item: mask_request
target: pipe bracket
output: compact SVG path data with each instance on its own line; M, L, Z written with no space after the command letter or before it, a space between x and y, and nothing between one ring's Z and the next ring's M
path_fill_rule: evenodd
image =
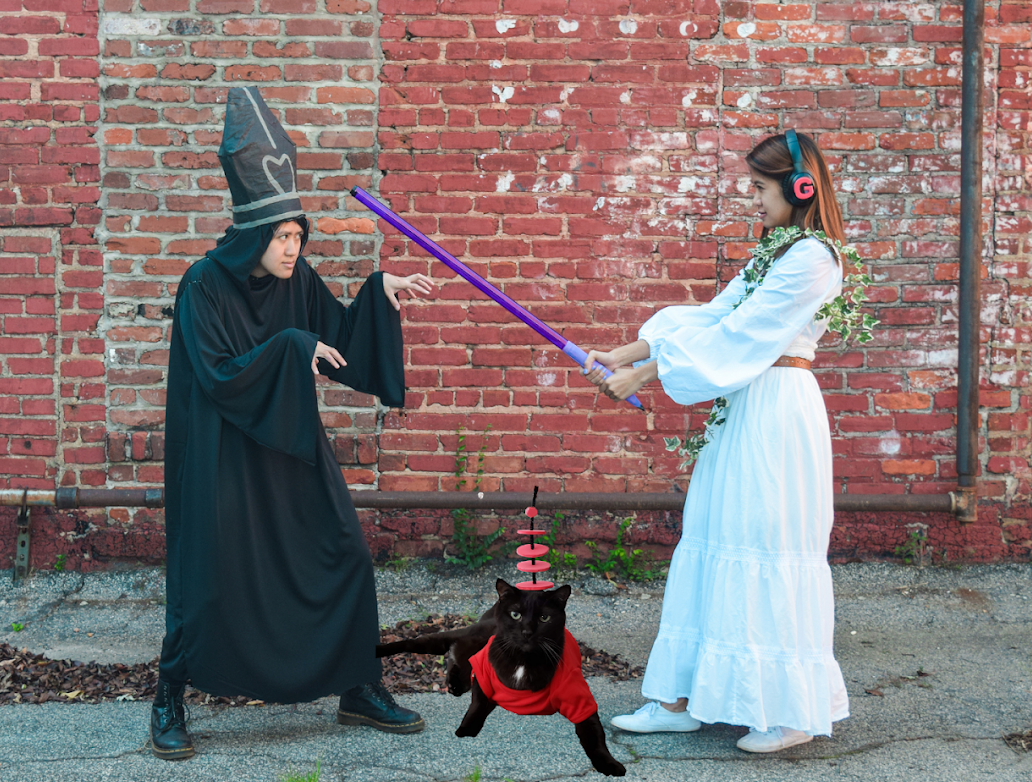
M22 504L17 517L17 531L13 578L13 582L17 583L28 575L30 558L30 510L28 504L28 493L26 490L23 495Z

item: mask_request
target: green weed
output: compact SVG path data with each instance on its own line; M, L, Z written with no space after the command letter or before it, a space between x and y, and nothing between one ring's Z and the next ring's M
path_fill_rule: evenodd
M286 774L279 777L280 782L320 782L321 770L321 762L317 759L315 770L307 774L295 771L291 771Z
M11 627L14 632L20 632L24 630L24 624L19 622L12 622Z
M596 575L603 576L613 575L631 581L645 581L662 577L665 563L655 561L651 554L640 549L627 550L623 542L623 535L634 520L629 516L620 523L614 546L603 556L598 550L598 543L588 540L586 544L592 551L592 557L585 565L586 569Z
M445 560L452 564L460 564L471 570L477 570L494 559L494 553L491 548L505 532L505 528L500 526L497 530L485 535L479 535L474 512L461 508L450 511L453 518L452 552ZM457 430L458 439L455 462L456 491L460 490L468 483L465 477L469 460L465 443L465 427L460 426ZM482 482L484 470L483 465L487 444L486 436L492 427L489 423L484 431L481 445L477 452L475 477L471 491L478 492Z
M59 572L64 571L66 566L66 554L57 554L53 568L53 569Z
M384 567L399 573L406 571L415 561L415 557L411 557L398 555L384 562Z
M895 548L895 554L903 559L904 564L915 564L919 567L923 567L928 563L929 555L927 544L927 535L928 525L918 522L905 525L909 531L903 543Z
M556 541L560 527L565 518L563 513L556 511L553 516L549 532L541 538L541 544L548 546L549 550L546 556L546 560L551 566L552 572L550 573L551 579L557 582L575 576L577 568L577 559L575 555L569 552L561 553L556 549Z

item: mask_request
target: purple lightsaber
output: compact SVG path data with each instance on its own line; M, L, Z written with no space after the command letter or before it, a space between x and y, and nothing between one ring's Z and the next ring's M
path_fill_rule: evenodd
M561 350L582 368L588 354L573 342L568 340L456 258L397 215L393 211L356 185L350 192L358 201L443 263L454 272L499 304L511 314L522 321ZM632 395L626 401L639 409L644 409L636 396ZM607 378L613 373L598 363Z

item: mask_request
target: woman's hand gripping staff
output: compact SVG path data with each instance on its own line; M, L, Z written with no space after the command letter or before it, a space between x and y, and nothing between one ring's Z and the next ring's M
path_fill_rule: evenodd
M649 362L636 368L632 366L635 362L648 359L650 352L648 343L642 339L607 352L596 350L589 351L584 363L584 373L589 382L599 387L600 391L615 401L624 401L634 394L642 387L658 378L656 362ZM608 376L604 369L610 370L612 374Z

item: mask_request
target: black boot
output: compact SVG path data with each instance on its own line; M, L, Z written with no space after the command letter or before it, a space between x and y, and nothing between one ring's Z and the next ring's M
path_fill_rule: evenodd
M426 724L419 714L398 705L380 680L353 688L341 695L337 716L337 723L347 725L367 725L379 730L392 733L415 733L423 730Z
M183 699L185 684L174 685L159 678L157 695L152 707L150 728L152 753L160 759L171 760L191 758L195 753L191 738L186 729L185 713Z

